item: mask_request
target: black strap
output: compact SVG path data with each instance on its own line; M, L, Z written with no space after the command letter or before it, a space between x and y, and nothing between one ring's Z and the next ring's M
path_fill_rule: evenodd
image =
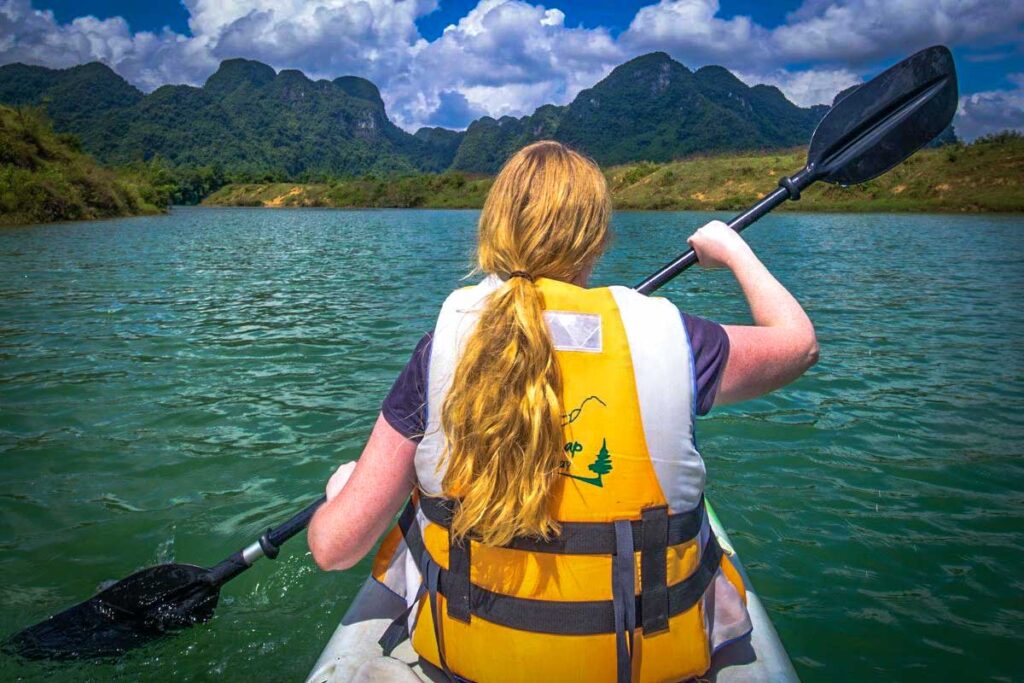
M468 538L459 542L453 541L453 535L449 533L448 568L450 580L449 586L450 592L446 594L448 616L468 624L471 618L470 603L470 552L471 544Z
M590 635L616 633L616 627L613 601L553 601L522 598L489 591L470 583L470 613L487 621L513 629L561 635ZM710 533L702 550L700 562L695 572L684 580L668 587L668 618L683 613L697 603L710 585L720 565L722 552L714 533ZM426 552L413 509L412 515L403 514L399 521L411 554L419 561ZM447 597L452 580L448 571L442 568L438 572L437 591ZM644 624L645 610L641 595L634 597L635 623ZM410 523L402 524L407 518Z
M644 616L642 624L645 636L667 630L669 605L667 579L666 553L668 533L668 517L667 507L648 508L642 511L641 568L641 600Z
M434 562L428 553L424 553L421 559L420 566L421 575L428 594L435 639L440 665L449 681L453 680L452 673L447 664L442 632L441 615L437 605L437 599L439 584L439 577L442 570L438 564Z
M404 540L412 553L414 558L418 561L425 550L416 520L417 510L417 505L411 498L400 515L397 523L402 532ZM415 548L412 543L417 543ZM415 534L412 533L415 528Z
M560 522L561 530L559 536L549 541L537 538L517 538L504 547L516 550L573 555L613 555L616 551L616 537L613 522ZM689 511L667 515L667 526L665 536L665 545L670 546L686 543L696 537L703 525L705 512L703 496L698 505ZM420 500L421 509L428 520L446 529L450 528L455 500L436 497L422 496ZM630 522L635 551L643 551L643 519Z
M415 597L408 605L392 622L378 641L385 656L389 656L397 646L409 638L408 621L410 614L417 605L427 589L426 581L422 581ZM411 533L414 527L419 531L416 522L416 505L410 500L399 517L398 524L411 554L418 563L429 557L422 543L422 539L419 533ZM412 542L418 542L417 546L413 548Z
M707 542L703 545L701 558L697 568L692 575L683 581L669 587L669 617L685 612L698 602L710 586L721 565L723 551L713 531L709 529Z
M421 582L420 588L412 601L391 623L378 641L384 655L389 657L396 647L409 638L408 621L411 612L415 609L426 590L426 584Z
M632 532L632 526L628 520L614 522L617 544L616 553L613 557L612 580L613 610L615 625L617 660L617 683L630 683L632 674L633 635L636 627L635 567Z

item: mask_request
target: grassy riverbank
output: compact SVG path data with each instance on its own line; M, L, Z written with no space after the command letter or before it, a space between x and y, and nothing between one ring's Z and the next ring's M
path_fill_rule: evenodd
M447 172L442 174L426 174L392 178L377 178L370 176L358 179L332 181L324 183L236 183L227 185L204 200L203 204L224 206L305 207L420 208L478 208L482 205L492 181L490 177L470 176L460 172Z
M1024 212L1024 136L1003 135L968 145L954 145L922 151L886 175L857 187L843 188L820 184L807 190L799 203L786 206L805 211ZM773 187L779 176L799 170L806 160L803 149L782 152L694 157L664 164L638 163L605 169L617 209L697 210L732 210L744 208ZM285 207L480 208L492 179L450 172L391 178L372 177L316 183L229 184L204 200L207 205Z
M152 184L144 175L126 169L114 170L101 167L89 156L81 152L78 141L74 136L55 133L46 117L37 110L29 108L13 108L0 106L0 225L102 218L162 212L168 204L166 193Z

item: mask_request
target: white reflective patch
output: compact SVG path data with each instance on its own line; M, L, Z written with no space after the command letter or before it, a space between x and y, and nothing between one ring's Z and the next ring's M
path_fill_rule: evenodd
M602 351L601 316L594 314L586 314L562 311L545 311L544 315L550 332L553 344L557 350L592 352L598 353Z

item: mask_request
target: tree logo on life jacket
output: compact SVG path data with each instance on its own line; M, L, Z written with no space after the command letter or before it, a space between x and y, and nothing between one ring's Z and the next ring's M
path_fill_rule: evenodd
M595 476L583 476L571 473L572 467L578 454L584 450L584 445L575 440L567 442L563 448L567 456L562 462L562 470L560 474L578 481L599 487L603 487L603 477L612 471L612 459L607 447L606 439L603 438L600 448L587 468ZM603 400L595 395L587 398L579 406L563 416L563 426L573 423L582 415L583 409L590 401L595 401L604 407L608 407Z

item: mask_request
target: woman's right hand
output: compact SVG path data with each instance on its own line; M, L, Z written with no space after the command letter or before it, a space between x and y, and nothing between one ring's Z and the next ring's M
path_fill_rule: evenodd
M752 253L751 249L738 233L727 226L724 222L715 220L706 224L696 231L687 241L697 254L699 264L705 268L727 267L732 269L738 256Z

